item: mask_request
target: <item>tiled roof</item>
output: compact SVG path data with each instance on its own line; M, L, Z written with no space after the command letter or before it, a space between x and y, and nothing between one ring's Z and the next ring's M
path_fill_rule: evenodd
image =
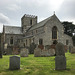
M22 34L22 28L21 27L11 26L4 26L5 32L7 34Z
M29 29L29 30L33 30L42 26L44 26L47 21L51 19L51 17L55 16L55 13L54 15L40 22L35 25L34 25L30 28Z

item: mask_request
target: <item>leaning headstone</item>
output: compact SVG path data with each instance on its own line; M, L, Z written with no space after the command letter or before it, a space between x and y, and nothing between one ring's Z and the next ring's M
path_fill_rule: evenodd
M65 53L64 49L65 51L64 46L62 43L58 43L56 46L56 51L55 64L55 70L65 70L66 68L66 61Z
M22 48L20 54L21 57L28 57L28 49L24 48Z
M34 53L34 57L40 57L41 55L41 49L39 48L35 48Z
M53 48L49 49L48 51L50 55L50 56L54 56L55 54L55 49L51 49Z
M20 69L20 57L16 56L11 56L10 59L9 69L12 70L16 70Z

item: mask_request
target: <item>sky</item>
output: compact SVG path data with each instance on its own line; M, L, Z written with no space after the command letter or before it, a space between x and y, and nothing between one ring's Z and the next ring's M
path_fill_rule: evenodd
M75 0L0 0L0 32L2 32L3 25L16 26L21 26L21 19L24 14L26 14L38 16L38 22L42 21L42 20L51 16L54 14L54 10L57 17L58 17L60 21L66 21L73 22L75 25Z

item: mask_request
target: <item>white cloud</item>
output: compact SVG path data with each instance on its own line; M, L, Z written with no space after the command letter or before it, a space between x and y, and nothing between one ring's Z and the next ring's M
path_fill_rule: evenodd
M63 2L65 1L63 0L50 0L51 2L50 3L53 11L54 10L58 10Z
M6 24L4 23L9 24L10 23L10 19L5 15L2 13L0 13L0 23L2 24Z
M0 13L0 31L1 33L3 29L3 25L6 24L10 24L10 22L11 22L9 18L2 13Z
M6 7L7 9L12 11L16 11L21 9L21 7L16 4L12 4L10 5L9 5Z

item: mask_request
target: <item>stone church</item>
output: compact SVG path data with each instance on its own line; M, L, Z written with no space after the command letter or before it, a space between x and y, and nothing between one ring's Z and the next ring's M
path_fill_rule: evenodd
M29 47L32 42L33 42L38 45L40 43L44 45L44 46L48 45L52 45L54 42L55 41L63 43L65 45L70 46L68 45L73 45L72 39L73 38L65 34L64 33L64 28L60 21L54 13L53 15L38 23L37 22L37 16L30 15L26 15L26 13L21 19L21 27L11 26L6 26L4 25L3 27L2 40L3 38L2 43L2 49L5 50L3 51L8 53L6 54L12 54L12 51L16 52L14 51L16 50L20 51L20 48L23 47Z

